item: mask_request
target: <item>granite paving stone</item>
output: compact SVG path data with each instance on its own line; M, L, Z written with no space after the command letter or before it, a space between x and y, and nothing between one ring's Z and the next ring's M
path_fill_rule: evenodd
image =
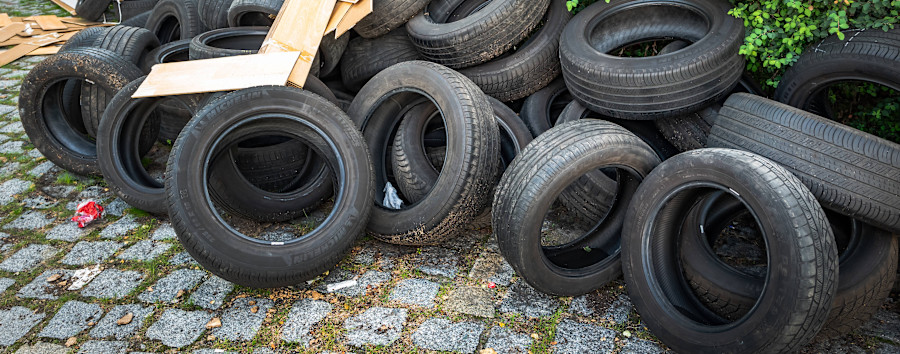
M64 185L52 185L46 186L41 188L41 190L48 195L55 198L67 198L76 190L76 186Z
M437 247L425 247L415 258L413 262L416 268L425 274L441 276L450 278L454 277L458 269L459 257L457 253L449 249Z
M485 349L489 348L500 354L515 353L528 353L533 340L527 333L518 333L508 328L494 326L490 329L488 339L484 346Z
M225 298L234 288L234 284L216 276L211 275L198 287L190 297L190 301L196 305L206 309L217 309L222 305Z
M24 152L22 148L24 143L21 141L16 141L8 141L4 143L0 144L0 154L20 154ZM14 123L7 126L12 126L18 123ZM5 126L4 129L0 129L0 132L6 128Z
M468 322L453 323L449 320L440 318L429 318L423 322L411 337L413 344L419 347L427 349L445 351L453 351L467 353L471 353L475 351L478 345L480 336L484 329L484 325L480 323Z
M32 310L28 308L20 306L15 306L9 309L0 309L0 346L9 346L13 344L20 338L26 334L46 316L42 313L36 313Z
M186 265L199 266L199 263L191 257L189 253L185 251L174 255L169 262L170 264L177 265Z
M626 294L619 294L618 298L612 302L603 315L603 318L613 324L622 324L627 322L632 309L632 304L629 298Z
M404 304L421 306L428 308L435 308L434 299L438 292L440 285L437 283L422 279L404 279L397 284L390 294L389 301L397 301Z
M32 281L19 290L15 295L21 298L48 300L57 299L59 293L65 290L68 286L68 282L74 273L74 270L56 269L51 269L43 272ZM48 278L59 274L58 280L51 282L47 282Z
M53 222L53 218L39 211L32 211L23 212L18 218L3 226L4 229L19 229L36 230L48 225Z
M519 313L523 314L527 317L536 318L552 315L559 306L558 300L550 296L537 291L523 281L518 281L511 286L501 304L499 310L504 313Z
M54 163L50 161L46 161L31 169L27 174L34 177L41 177L47 173L58 169ZM36 149L32 151L37 151Z
M402 329L407 317L407 310L381 307L371 307L361 314L347 319L344 324L344 329L347 330L345 343L358 347L366 345L380 345L387 346L399 339Z
M366 265L370 265L374 264L376 260L375 255L376 251L372 248L366 248L353 255L353 261L358 264Z
M649 341L635 338L625 340L624 346L620 352L620 354L657 354L665 352L661 347L654 343Z
M79 241L60 262L67 265L83 265L100 263L109 258L122 247L122 244L114 241Z
M118 259L141 261L150 261L160 256L172 247L172 244L161 242L156 242L149 240L140 240L117 256Z
M479 258L475 262L469 273L469 278L480 280L484 282L492 282L500 286L509 286L512 278L515 273L511 266L505 261L501 255L493 252L483 252Z
M0 89L4 89L11 88L18 86L19 86L20 82L17 80L0 80Z
M18 354L64 354L68 353L68 348L62 345L45 342L38 342L33 345L24 345L18 349L15 353Z
M39 195L31 198L26 198L21 201L21 205L25 208L32 209L47 209L57 205L59 203Z
M151 239L155 241L167 240L171 240L176 239L176 233L170 222L164 222L152 233Z
M570 304L569 310L571 313L583 316L592 316L595 312L591 306L590 306L588 298L591 295L587 294L573 298Z
M14 106L4 105L0 104L0 117L2 117L10 113L18 111L16 110L18 109Z
M0 177L4 177L12 175L20 169L21 165L19 162L8 162L0 166ZM0 135L0 143L4 140L9 139L7 137ZM3 189L0 185L0 196L4 195L3 194ZM4 204L6 203L1 203Z
M221 320L222 326L213 330L211 334L218 338L234 341L249 341L254 337L261 326L268 310L274 306L273 300L247 297L236 299L233 303L221 316ZM252 311L256 307L256 312Z
M79 354L123 354L127 352L128 342L124 341L107 341L89 340L80 346Z
M444 304L444 309L453 312L488 318L493 318L495 313L492 297L492 291L480 287L468 286L461 286L450 291Z
M577 354L591 352L611 352L615 346L614 342L616 334L614 330L595 325L580 323L570 319L564 319L559 322L554 339L557 343L554 352L561 354Z
M881 309L874 315L872 320L868 322L858 330L862 334L873 336L885 340L890 341L896 344L900 345L900 314Z
M141 226L140 222L135 221L134 216L130 215L126 215L115 222L105 227L103 231L101 231L100 236L105 239L117 239L127 234L133 230Z
M126 296L144 280L144 274L138 271L123 271L116 269L107 269L102 272L85 287L81 294L86 297L109 298L121 299Z
M116 198L105 206L104 207L104 213L111 215L118 216L120 217L124 215L126 209L130 207L125 201L120 198Z
M310 333L314 326L331 312L333 306L327 302L318 300L307 299L303 299L294 303L289 313L282 330L282 339L288 342L298 342L306 347L311 338Z
M52 228L45 236L47 239L67 241L68 242L73 242L78 240L88 234L88 229L78 227L77 223L67 221Z
M26 155L34 159L40 159L44 158L43 154L37 149L31 149L26 152Z
M227 354L237 354L238 352L224 350L222 349L211 349L207 348L205 349L201 349L195 350L191 353L194 354L218 354L222 353Z
M20 272L33 269L40 264L48 260L57 254L59 250L49 245L37 244L31 244L19 250L0 264L0 270L11 272Z
M134 335L143 325L144 320L153 313L154 308L150 306L144 307L138 304L128 304L126 305L118 305L113 308L93 327L89 333L90 337L95 338L107 338L112 337L122 340L126 339ZM117 321L130 312L133 316L130 323L118 326Z
M15 279L5 278L0 278L0 295L4 292L11 286L15 283Z
M37 336L60 339L65 339L78 334L89 326L90 321L96 323L104 313L100 305L81 302L76 300L66 302L62 305L56 314L41 331Z
M146 336L151 339L159 340L166 346L178 348L189 345L195 341L204 332L206 323L214 316L204 311L186 311L178 309L168 309L162 315L159 320L154 323L147 329Z
M15 196L26 191L32 187L33 183L29 181L17 179L13 179L3 182L0 186L0 205L4 205L9 203L15 200Z
M138 299L145 302L173 302L178 294L179 290L187 291L191 289L195 286L202 280L206 273L202 270L180 269L172 272L168 275L158 281L152 286L138 295Z
M364 295L369 287L377 287L386 282L390 281L391 277L390 273L372 270L371 270L358 277L356 285L339 289L333 292L343 295L353 297Z

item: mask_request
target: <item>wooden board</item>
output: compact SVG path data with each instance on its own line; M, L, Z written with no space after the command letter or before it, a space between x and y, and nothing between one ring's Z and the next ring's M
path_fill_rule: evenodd
M20 22L16 22L5 26L0 30L0 42L3 42L15 36L25 28L24 24Z
M336 30L337 27L341 20L346 14L353 4L348 2L340 1L336 5L333 11L330 19L325 31L326 35L331 32Z
M49 55L56 54L60 50L61 46L57 46L47 46L38 48L26 54L26 56ZM0 50L0 54L4 53L9 50Z
M0 27L4 27L12 23L13 23L7 13L0 13Z
M299 58L293 66L287 83L300 88L305 82L335 5L335 0L287 0L282 7L272 27L262 45L259 53L286 52L300 52Z
M293 66L298 60L300 52L277 52L273 53L227 57L160 64L155 65L140 87L132 96L133 98L163 96L207 92L227 91L265 85L284 85L287 81Z
M3 66L24 56L38 48L60 41L62 36L56 33L44 35L39 37L31 38L28 42L20 44L0 54L0 66Z
M343 18L342 18L335 31L335 38L340 37L359 22L363 18L373 11L373 0L361 0L353 5Z
M68 12L74 15L76 14L76 12L74 8L76 6L77 0L50 0Z
M38 25L42 29L46 31L50 31L67 29L67 26L56 17L58 16L50 15L45 15L41 16L35 16L33 19Z

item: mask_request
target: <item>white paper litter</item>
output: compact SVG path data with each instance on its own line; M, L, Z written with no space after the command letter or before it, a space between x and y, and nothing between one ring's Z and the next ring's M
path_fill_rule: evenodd
M384 188L385 197L383 202L383 206L387 208L394 209L399 209L403 206L403 202L400 198L396 190L389 181L387 182Z
M99 264L93 267L76 270L73 276L73 281L71 285L66 289L71 291L80 289L102 272Z
M337 283L327 284L327 290L328 292L332 292L345 288L355 286L359 283L354 279L343 281Z

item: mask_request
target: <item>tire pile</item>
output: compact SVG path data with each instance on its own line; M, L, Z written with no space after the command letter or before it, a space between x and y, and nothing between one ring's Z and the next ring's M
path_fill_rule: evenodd
M20 116L31 141L49 160L74 173L103 176L111 189L130 205L157 214L168 214L184 247L203 267L232 282L255 287L288 286L314 277L336 265L363 231L382 241L406 245L440 244L470 226L491 223L504 257L531 286L546 293L569 296L590 292L623 275L635 307L652 333L676 351L778 352L797 350L820 332L829 337L844 335L870 318L892 287L898 257L896 232L900 232L900 145L833 122L822 88L846 80L871 81L900 91L900 31L848 30L846 42L831 37L807 51L783 78L773 102L743 73L744 61L738 52L744 36L743 22L727 15L731 5L725 0L615 0L593 4L573 17L562 0L375 0L374 12L341 38L326 35L305 88L257 87L232 92L135 99L130 97L154 64L255 53L283 2L276 0L126 0L120 5L150 10L125 16L122 25L80 32L56 55L38 64L21 85ZM658 40L650 55L630 56L629 45ZM166 159L164 171L155 171L145 155ZM105 9L109 0L83 0L79 3Z

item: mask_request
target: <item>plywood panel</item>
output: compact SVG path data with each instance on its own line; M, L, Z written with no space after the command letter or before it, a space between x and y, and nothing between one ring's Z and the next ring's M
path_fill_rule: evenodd
M335 36L336 38L341 36L354 26L363 18L373 11L373 0L360 0L359 2L353 5L338 25L336 29Z
M67 29L67 26L56 17L58 16L50 15L45 15L41 16L35 16L33 19L38 25L42 29L46 31L50 31Z

